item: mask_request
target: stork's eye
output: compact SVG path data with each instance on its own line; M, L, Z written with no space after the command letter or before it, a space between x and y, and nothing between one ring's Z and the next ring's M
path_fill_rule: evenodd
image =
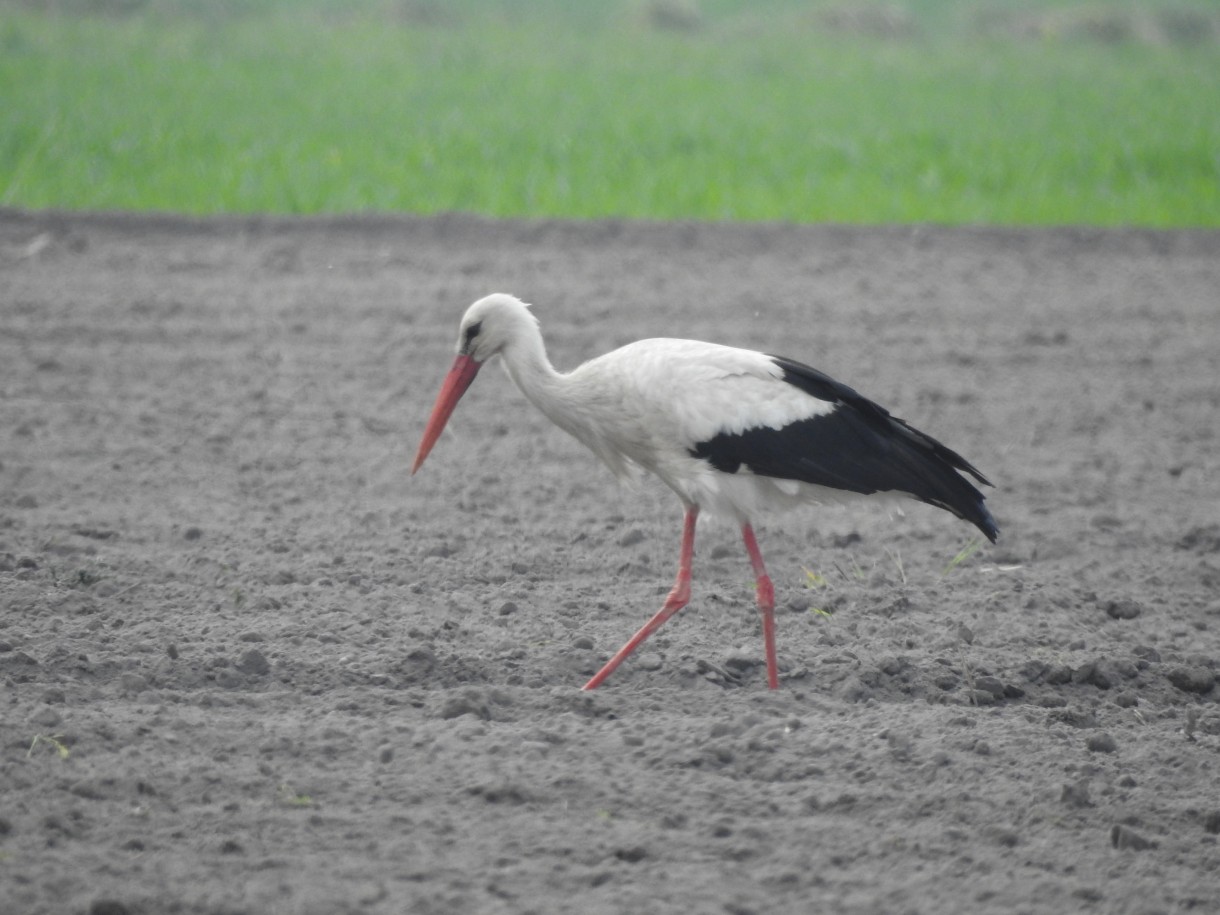
M472 324L465 329L463 336L463 342L462 349L464 353L469 353L474 339L478 336L481 331L481 321Z

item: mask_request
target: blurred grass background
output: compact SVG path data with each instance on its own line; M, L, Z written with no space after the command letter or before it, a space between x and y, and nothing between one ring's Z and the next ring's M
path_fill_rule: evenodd
M1220 9L1203 0L1026 0L913 0L891 3L816 0L0 0L0 207L225 212L467 211L499 216L729 220L1220 226Z

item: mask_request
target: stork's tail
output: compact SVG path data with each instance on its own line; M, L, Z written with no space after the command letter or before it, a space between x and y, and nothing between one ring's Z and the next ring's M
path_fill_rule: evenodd
M889 416L898 435L895 456L905 467L909 484L904 490L918 500L940 507L973 524L994 544L1000 531L994 518L986 506L984 494L962 474L968 474L983 485L992 486L986 477L960 455L897 417Z

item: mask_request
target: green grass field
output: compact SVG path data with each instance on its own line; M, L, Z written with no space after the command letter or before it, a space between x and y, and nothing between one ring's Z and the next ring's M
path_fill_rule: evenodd
M1038 3L985 5L989 0L925 0L887 7L822 2L515 0L70 0L16 3L0 0L0 205L43 208L242 212L467 211L498 215L812 221L1219 226L1220 203L1220 15L1207 3Z

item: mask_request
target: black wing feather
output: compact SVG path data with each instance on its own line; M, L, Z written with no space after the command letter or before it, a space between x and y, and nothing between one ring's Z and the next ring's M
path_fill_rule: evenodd
M981 484L992 484L963 457L843 384L817 370L793 360L772 356L786 381L818 399L835 404L833 412L792 423L780 429L759 427L732 434L722 433L690 450L693 456L707 460L720 471L735 474L743 464L755 474L793 480L864 494L898 491L944 509L976 525L993 543L999 531L985 504L985 496L958 471L970 474Z

